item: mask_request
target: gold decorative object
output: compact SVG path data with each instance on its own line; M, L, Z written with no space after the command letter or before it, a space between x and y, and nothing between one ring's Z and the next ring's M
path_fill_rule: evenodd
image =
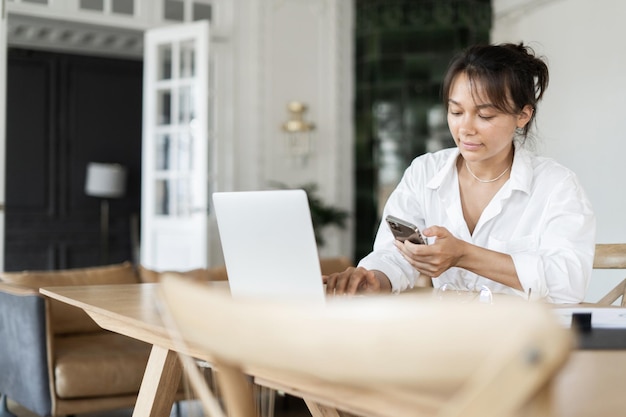
M293 101L288 103L287 108L289 112L289 118L282 126L283 131L287 134L287 147L290 154L304 164L311 152L311 133L315 128L314 123L306 121L304 117L307 107L303 102Z

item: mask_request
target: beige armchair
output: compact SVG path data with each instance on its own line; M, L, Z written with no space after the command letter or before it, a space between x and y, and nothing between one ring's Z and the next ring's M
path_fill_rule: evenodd
M83 311L49 299L40 295L38 289L45 286L124 284L139 282L134 268L129 262L110 266L56 271L34 271L0 273L0 393L40 416L61 416L132 407L135 403L150 351L150 346L141 342L103 330Z

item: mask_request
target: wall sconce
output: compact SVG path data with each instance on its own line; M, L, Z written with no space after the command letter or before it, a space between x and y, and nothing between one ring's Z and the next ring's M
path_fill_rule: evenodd
M287 108L290 114L289 120L282 125L283 130L287 136L287 147L289 152L294 158L298 159L303 163L306 161L312 150L311 133L316 127L313 123L305 121L304 117L307 107L303 102L293 101L288 103Z
M109 242L109 204L108 199L113 198L120 198L124 196L126 184L126 168L118 164L89 162L87 166L85 189L86 195L101 198L100 213L101 245L101 264L107 264L109 252L108 246Z

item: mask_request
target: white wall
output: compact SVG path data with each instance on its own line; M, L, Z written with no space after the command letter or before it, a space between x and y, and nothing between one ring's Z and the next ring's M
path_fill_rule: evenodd
M626 49L623 42L626 37L626 27L623 23L626 13L626 3L622 0L605 0L598 2L583 0L493 0L494 18L492 42L524 41L547 58L550 71L550 85L537 113L538 152L553 157L576 172L583 184L596 212L598 229L597 243L626 242L626 172L624 161L626 149ZM595 271L587 300L596 300L623 276L616 273Z
M349 0L284 0L276 1L236 0L234 32L235 58L234 78L235 102L232 188L238 190L267 189L273 181L281 182L293 187L311 183L318 184L319 194L326 203L352 211L354 182L353 173L353 131L352 127L353 73L353 2ZM288 118L287 103L294 100L302 101L309 106L306 119L315 123L313 153L306 163L301 164L291 158L287 150L285 136L280 127ZM347 230L329 230L326 234L326 244L320 251L321 256L352 255L353 248L351 225Z

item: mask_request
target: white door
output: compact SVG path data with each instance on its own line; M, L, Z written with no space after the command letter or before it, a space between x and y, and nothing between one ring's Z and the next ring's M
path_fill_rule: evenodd
M209 178L209 159L211 150L209 116L209 23L205 21L191 23L148 30L145 35L144 50L144 103L142 173L141 259L142 266L157 270L184 270L208 266L209 260L208 236L210 183Z
M0 93L0 101L1 105L0 118L0 270L4 270L4 244L5 200L5 173L6 137L5 133L6 119L6 88L7 62L6 58L7 44L6 30L7 26L7 19L6 0L0 0Z

